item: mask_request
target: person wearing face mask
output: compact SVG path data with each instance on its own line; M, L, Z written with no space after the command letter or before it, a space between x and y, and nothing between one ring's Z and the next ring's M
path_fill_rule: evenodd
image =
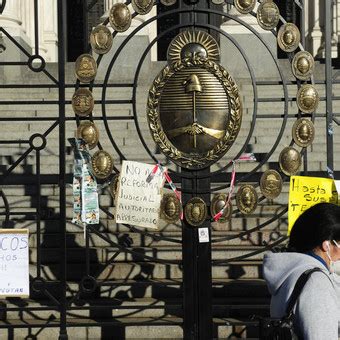
M330 203L320 203L306 210L296 221L291 232L287 252L265 254L263 265L263 274L272 297L270 309L271 317L280 318L285 315L286 308L296 282L302 273L309 269L317 267L322 269L311 274L300 295L294 308L294 332L302 339L307 340L338 339L338 325L340 318L340 279L334 272L334 262L340 261L340 207Z

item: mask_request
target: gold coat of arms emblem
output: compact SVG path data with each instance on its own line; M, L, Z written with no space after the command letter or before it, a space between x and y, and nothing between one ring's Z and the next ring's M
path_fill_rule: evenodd
M180 57L170 59L169 63L158 75L150 88L147 107L147 114L149 126L154 140L159 146L162 152L180 166L190 169L198 169L206 167L215 162L225 154L234 142L240 129L242 117L241 102L237 85L229 74L216 60L216 44L212 43L213 38L206 33L189 32L180 34L181 38L171 44L175 47L175 51L170 51L168 55L173 56L177 50Z

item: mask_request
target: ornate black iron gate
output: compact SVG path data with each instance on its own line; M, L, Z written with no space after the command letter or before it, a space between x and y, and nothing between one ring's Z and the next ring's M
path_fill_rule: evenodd
M265 221L236 233L212 238L211 222L208 218L200 227L209 227L211 243L199 243L197 230L184 221L179 238L141 230L131 225L125 225L117 232L112 232L111 224L85 227L84 247L77 246L67 226L67 189L72 180L67 161L69 150L66 143L72 124L81 122L79 118L67 113L72 97L66 91L86 87L78 81L74 84L70 80L70 69L65 60L65 38L66 0L58 0L58 59L57 70L47 63L39 53L39 0L34 0L34 20L35 38L33 51L29 52L4 27L0 27L8 49L14 48L20 51L18 60L1 60L4 76L0 86L4 94L13 98L1 98L0 104L8 112L25 107L34 109L21 115L8 114L0 117L4 128L0 143L4 150L13 146L22 148L20 154L11 155L3 153L6 163L2 165L1 186L3 228L28 227L36 237L32 240L35 250L31 255L31 262L35 264L30 276L31 292L30 299L6 300L0 305L1 329L6 330L9 338L15 338L15 329L27 329L27 339L36 338L46 327L59 329L59 339L68 339L68 328L102 327L102 338L113 336L125 338L124 319L113 316L113 309L121 309L120 302L138 297L150 287L166 290L184 302L166 304L169 314L178 318L159 317L129 321L133 324L161 326L178 325L183 326L184 337L188 339L207 339L217 335L213 325L214 305L212 301L212 266L221 266L241 262L284 242L286 238L279 230L272 234L272 238L257 249L225 259L211 259L211 247L222 242L246 238L284 216L288 208L283 206ZM332 95L332 86L340 82L332 74L331 51L331 22L325 19L325 79L314 83L324 86L326 96L319 98L326 103L326 112L288 114L288 107L297 97L288 94L288 86L302 86L300 81L286 79L276 58L260 35L249 25L236 16L227 13L220 7L199 6L198 1L189 1L175 9L164 12L146 21L135 29L121 43L106 66L106 72L102 81L92 81L88 87L92 92L99 91L94 104L101 109L102 115L91 115L91 120L97 123L102 122L112 149L121 162L126 157L112 131L112 123L136 124L136 134L147 151L150 161L157 162L157 158L144 138L139 115L138 100L139 79L146 56L156 43L173 30L192 28L210 31L231 41L241 53L249 71L252 88L252 119L242 146L232 157L236 159L246 151L258 120L282 119L276 141L251 170L237 173L236 183L259 181L263 165L268 163L279 144L288 121L302 116L326 122L327 160L327 171L308 171L307 149L302 148L305 174L335 176L333 153L333 122L338 123L337 114L333 113L332 102L340 98ZM211 16L227 18L245 26L263 45L273 59L281 79L277 81L259 81L256 77L249 59L238 42L231 35L205 20L197 19ZM136 33L156 20L163 20L176 13L184 19L158 35L144 50L133 72L133 82L112 82L111 71ZM172 170L171 175L175 183L181 184L184 205L190 198L199 196L210 206L210 194L228 189L231 181L231 162L217 170ZM182 260L157 257L157 248L152 248L150 254L146 247L134 247L129 232L137 233L140 238L182 246ZM140 272L134 275L134 282L127 282L133 269L126 275L127 279L120 280L109 274L115 270L115 261L124 262L129 256L140 265ZM156 264L162 264L169 272L173 266L183 269L183 279L158 281L151 278ZM16 210L16 202L8 200L8 193L18 188L23 189L24 197L29 196L30 205ZM48 147L58 142L58 164L50 164L52 171L41 172L42 165L49 164ZM283 113L262 114L258 104L283 102ZM94 250L93 239L100 239L109 249L100 262ZM41 99L21 98L20 91L48 89L51 98L44 91ZM261 88L273 85L281 86L281 97L265 97ZM132 304L125 309L135 310L160 309L157 305L138 306ZM119 112L119 106L128 105L133 114L112 113L109 105ZM102 213L109 217L115 218L109 207L112 202L100 205ZM300 22L304 22L304 2L294 1L301 14ZM36 82L31 83L29 75L23 76L26 68L38 76ZM57 192L58 203L51 208L51 188ZM21 70L21 75L17 80L10 73L11 66ZM325 18L330 18L331 1L325 1ZM238 325L237 321L221 318L222 322ZM0 7L1 14L10 1L3 1ZM100 55L96 60L98 67L105 61ZM74 256L83 260L83 265L72 261ZM119 95L122 89L130 91L128 96ZM128 285L129 289L107 293ZM243 324L254 325L254 321L246 320ZM103 181L102 192L108 189ZM231 213L235 216L240 212L236 209ZM119 35L115 31L112 36L116 39ZM263 195L258 201L266 201ZM51 139L54 132L58 138ZM5 130L12 131L11 137ZM34 162L27 161L31 156ZM271 166L278 169L277 163ZM301 28L302 38L305 31Z

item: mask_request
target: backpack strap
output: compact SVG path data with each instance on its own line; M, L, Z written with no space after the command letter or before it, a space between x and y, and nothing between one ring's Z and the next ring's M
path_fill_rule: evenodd
M298 298L301 292L309 278L312 273L318 271L322 272L322 268L314 267L316 268L309 269L302 273L300 277L298 279L294 287L294 289L289 300L286 310L286 316L290 316L292 312Z

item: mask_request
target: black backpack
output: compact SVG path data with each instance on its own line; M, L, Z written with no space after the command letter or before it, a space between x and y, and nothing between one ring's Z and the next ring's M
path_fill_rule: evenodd
M301 274L294 287L294 289L288 303L285 316L281 318L260 318L260 340L295 340L302 339L301 337L299 338L294 331L294 316L293 309L300 294L307 281L312 273L318 271L323 271L318 267L307 270Z

